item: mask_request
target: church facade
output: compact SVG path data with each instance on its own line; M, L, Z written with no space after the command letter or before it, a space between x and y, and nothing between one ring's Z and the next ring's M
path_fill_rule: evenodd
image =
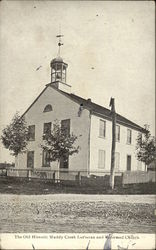
M80 171L82 175L88 175L92 174L97 175L102 175L110 173L111 157L112 135L112 120L110 110L97 104L92 102L91 99L86 99L71 93L71 86L66 83L66 73L68 65L63 60L60 55L51 61L51 82L47 84L40 94L25 112L24 114L29 130L29 140L27 150L16 157L15 164L16 169L29 169L59 171L56 162L49 162L48 157L41 147L43 133L48 129L52 130L54 122L57 120L71 132L78 137L76 143L80 148L78 153L63 159L60 164L60 172L73 173ZM115 164L115 170L116 174L120 174L125 171L135 171L137 170L144 171L145 167L141 162L137 161L135 153L137 134L143 132L143 128L122 116L116 113L116 141Z

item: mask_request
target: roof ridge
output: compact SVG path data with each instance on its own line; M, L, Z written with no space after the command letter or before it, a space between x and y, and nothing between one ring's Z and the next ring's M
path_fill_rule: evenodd
M126 123L126 124L129 123L133 126L134 126L139 129L142 130L144 130L144 128L132 121L118 113L116 113L117 117L117 121L119 122ZM71 94L67 94L70 96L74 98L74 97L79 98L85 101L87 105L91 104L92 106L92 104L96 106L97 107L99 107L104 110L108 112L112 111L111 110L103 106L91 101L89 101L86 99L80 96L76 95L72 93ZM120 118L124 120L125 121L121 121ZM99 112L93 111L97 113ZM105 114L106 116L109 114Z

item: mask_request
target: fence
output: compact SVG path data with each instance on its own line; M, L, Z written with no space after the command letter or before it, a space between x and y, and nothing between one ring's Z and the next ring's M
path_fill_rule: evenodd
M155 177L156 173L153 171L146 172L142 171L135 171L133 172L124 172L122 178L122 182L123 186L125 184L127 184L142 183L155 182Z
M55 170L43 169L21 169L11 168L13 169L8 169L4 171L3 175L11 177L17 177L33 179L39 178L40 179L53 180L54 182L67 181L74 181L82 185L97 186L97 185L102 186L102 185L107 186L109 185L109 171L95 171L89 172L81 170L82 171L73 171L66 169ZM115 178L115 184L117 185L121 184L122 173L117 172Z
M76 180L80 175L79 171L75 171L61 170L57 171L59 170L38 169L17 169L13 168L15 169L8 169L7 172L7 176L18 177L38 178L43 179L60 180Z
M62 170L62 169L58 170L40 169L22 169L10 168L8 169L1 169L0 171L0 175L2 176L19 177L33 179L37 178L41 179L52 180L55 182L66 181L75 181L80 184L82 185L95 186L99 185L100 186L109 186L110 171L94 171L90 172L84 171L73 171L66 169ZM115 184L116 186L128 184L143 183L151 182L155 182L155 172L149 171L150 172L138 171L134 171L132 172L128 171L126 172L116 172L115 175Z

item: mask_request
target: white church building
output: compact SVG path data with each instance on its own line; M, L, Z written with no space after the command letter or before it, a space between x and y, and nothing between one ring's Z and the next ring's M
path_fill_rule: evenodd
M49 162L48 157L41 147L43 133L47 128L51 130L56 119L72 133L78 137L76 143L80 148L78 153L63 159L60 164L60 172L65 172L69 174L74 174L75 171L82 171L83 175L88 175L92 174L97 175L103 175L110 172L111 160L112 134L112 119L110 110L97 104L92 102L91 99L86 99L71 93L71 86L67 84L66 74L68 65L63 60L60 56L53 59L50 64L51 70L51 82L45 86L43 90L25 112L24 114L29 130L30 136L26 151L19 154L16 158L15 165L16 169L26 169L31 168L35 170L52 170L50 171L57 170L56 162ZM139 132L143 132L143 128L133 122L118 114L116 114L116 141L115 164L115 170L116 174L120 174L125 171L145 170L145 165L137 160L135 151L136 147L136 140Z

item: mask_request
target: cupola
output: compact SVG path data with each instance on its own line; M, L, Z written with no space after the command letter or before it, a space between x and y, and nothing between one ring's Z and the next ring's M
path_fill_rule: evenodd
M68 64L67 65L59 55L58 57L54 58L51 62L50 64L51 68L51 83L58 81L61 81L62 83L66 83L66 76Z
M51 70L51 85L63 91L70 93L71 91L71 86L66 83L67 74L67 70L68 64L64 62L61 56L60 55L60 47L64 44L61 41L61 39L62 35L58 35L59 40L58 47L59 45L58 56L52 60L50 64Z

